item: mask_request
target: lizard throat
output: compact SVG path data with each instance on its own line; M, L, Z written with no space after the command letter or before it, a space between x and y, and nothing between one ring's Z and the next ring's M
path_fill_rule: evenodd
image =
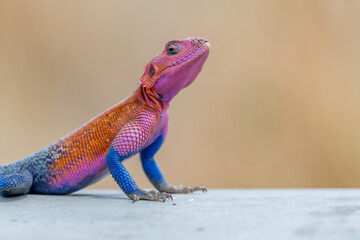
M139 88L140 90L140 101L141 101L145 104L161 112L163 112L168 106L168 104L164 103L161 99L159 95L159 94L156 93L153 88L149 88L145 87L141 84Z

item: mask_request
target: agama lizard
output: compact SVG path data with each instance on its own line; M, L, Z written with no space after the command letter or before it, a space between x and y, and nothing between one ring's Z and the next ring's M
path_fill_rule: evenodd
M208 56L210 49L210 43L205 38L188 38L184 40L175 40L167 43L163 52L154 58L147 64L139 86L129 97L91 120L75 131L37 152L23 159L11 164L0 167L0 191L3 196L12 196L30 193L49 194L68 194L83 188L99 180L110 172L112 176L125 194L134 201L142 200L161 200L172 199L171 193L189 193L195 191L206 191L205 187L193 187L174 186L167 183L154 157L164 141L168 131L168 113L169 103L178 92L192 83L200 72ZM154 190L147 191L139 188L122 163L122 161L139 152L143 168L149 180L158 191Z

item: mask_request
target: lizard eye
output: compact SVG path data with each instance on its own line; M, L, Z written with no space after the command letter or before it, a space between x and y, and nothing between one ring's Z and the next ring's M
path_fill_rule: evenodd
M167 48L167 52L169 55L173 55L177 54L179 50L179 46L177 44L173 43L172 43L170 44L169 44Z

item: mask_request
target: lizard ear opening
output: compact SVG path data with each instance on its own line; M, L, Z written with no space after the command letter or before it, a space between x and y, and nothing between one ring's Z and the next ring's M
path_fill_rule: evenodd
M156 81L154 77L156 71L155 67L151 64L150 64L146 66L145 71L142 77L141 78L142 85L147 88L151 88L155 83Z

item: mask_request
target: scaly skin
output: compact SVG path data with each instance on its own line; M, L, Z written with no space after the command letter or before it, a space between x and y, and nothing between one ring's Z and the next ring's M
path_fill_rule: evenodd
M11 196L30 193L51 194L67 194L83 188L99 180L110 172L117 183L127 196L135 201L142 199L147 200L160 200L173 199L169 193L187 193L195 191L206 191L205 187L185 187L168 185L154 157L164 141L168 130L168 115L167 111L170 102L179 91L192 83L200 72L209 53L210 45L206 39L200 38L189 38L184 40L174 40L166 44L164 51L147 64L139 86L130 97L109 109L70 134L30 156L12 164L0 167L0 192L5 196ZM157 190L147 191L140 189L123 165L122 161L139 152L145 174Z

